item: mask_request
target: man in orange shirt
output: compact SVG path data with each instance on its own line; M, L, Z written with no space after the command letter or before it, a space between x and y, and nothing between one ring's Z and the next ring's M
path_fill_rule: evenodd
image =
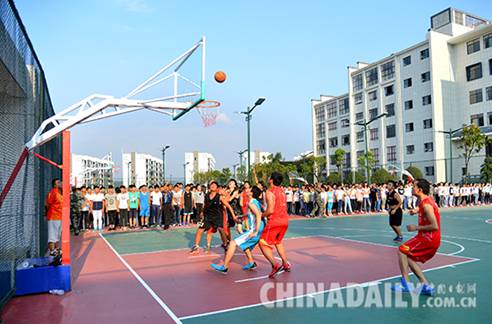
M56 254L55 248L59 248L59 244L61 236L62 208L63 203L62 188L62 183L60 179L56 178L52 180L52 189L48 194L46 199L45 206L46 215L48 226L48 246L50 254Z

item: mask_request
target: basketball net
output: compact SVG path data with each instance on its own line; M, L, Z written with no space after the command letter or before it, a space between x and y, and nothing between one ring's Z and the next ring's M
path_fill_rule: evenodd
M212 126L216 124L219 113L220 102L219 101L211 100L207 100L202 103L196 107L199 114L202 120L203 124L205 128Z

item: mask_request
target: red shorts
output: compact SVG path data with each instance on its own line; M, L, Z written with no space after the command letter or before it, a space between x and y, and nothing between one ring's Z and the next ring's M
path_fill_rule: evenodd
M284 224L275 224L267 223L262 233L260 240L260 244L270 247L274 247L273 246L281 243L284 236L288 228L288 223Z
M416 236L399 246L399 251L406 255L414 261L424 263L432 258L436 253L439 247L440 243L439 241L431 241L421 237Z

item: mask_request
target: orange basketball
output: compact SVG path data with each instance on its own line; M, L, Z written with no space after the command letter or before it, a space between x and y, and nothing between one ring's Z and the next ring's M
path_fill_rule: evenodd
M225 72L221 71L217 71L214 75L215 81L219 83L222 83L226 80L226 76Z

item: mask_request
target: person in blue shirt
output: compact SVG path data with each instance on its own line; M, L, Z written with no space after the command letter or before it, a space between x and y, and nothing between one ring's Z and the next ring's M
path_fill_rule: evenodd
M244 271L255 269L257 265L254 260L251 252L259 242L262 233L265 225L265 221L262 217L262 204L261 204L263 193L261 189L257 186L254 186L251 190L252 199L250 201L248 208L247 220L248 228L238 237L230 242L226 254L223 265L211 264L211 267L218 272L227 273L231 261L237 247L244 251L249 262L243 267Z
M142 185L139 189L140 189L139 198L139 203L141 222L141 227L148 227L148 225L150 214L149 200L150 198L147 189L146 185Z

